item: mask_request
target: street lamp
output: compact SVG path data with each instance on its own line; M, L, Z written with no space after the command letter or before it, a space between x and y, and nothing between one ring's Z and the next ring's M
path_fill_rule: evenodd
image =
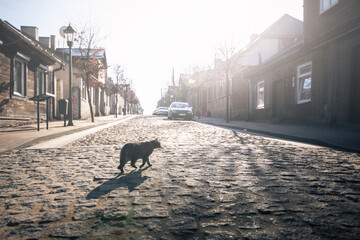
M64 30L64 34L66 38L68 47L69 47L69 111L68 115L69 117L68 126L74 126L73 122L72 105L72 50L71 50L73 43L75 34L75 30L70 25Z

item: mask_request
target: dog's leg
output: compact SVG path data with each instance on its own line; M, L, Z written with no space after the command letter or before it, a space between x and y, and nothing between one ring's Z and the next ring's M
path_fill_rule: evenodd
M149 166L152 166L152 164L150 164L149 158L148 156L146 160Z
M120 166L119 164L118 169L122 170L121 171L121 173L124 173L123 166L124 168L125 162L120 162Z
M143 158L142 161L143 161L141 166L139 167L142 168L145 164L147 160L145 159L147 158Z
M137 159L132 159L131 161L131 165L133 168L137 168L135 164L136 164Z

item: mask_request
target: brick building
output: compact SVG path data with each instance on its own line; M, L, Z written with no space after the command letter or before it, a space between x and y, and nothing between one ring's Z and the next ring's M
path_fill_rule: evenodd
M19 122L37 119L37 104L31 98L41 95L46 95L50 96L54 94L54 72L59 70L55 68L55 64L62 64L62 60L54 54L51 49L45 46L39 42L38 29L35 27L22 27L22 31L16 28L6 21L0 20L0 120L0 125L5 122L14 121ZM40 117L44 119L46 115L46 106L48 106L49 116L53 117L53 108L55 99L51 97L47 103L43 102L39 104L39 109Z

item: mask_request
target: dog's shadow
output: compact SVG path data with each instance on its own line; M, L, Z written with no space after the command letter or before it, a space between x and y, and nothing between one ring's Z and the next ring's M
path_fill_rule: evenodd
M146 176L142 176L142 172L149 168L149 166L146 167L141 169L136 169L129 173L130 174L125 174L125 175L121 173L114 178L110 179L94 189L87 195L86 199L97 199L120 187L127 187L130 192L134 190L137 186L141 185L148 177Z

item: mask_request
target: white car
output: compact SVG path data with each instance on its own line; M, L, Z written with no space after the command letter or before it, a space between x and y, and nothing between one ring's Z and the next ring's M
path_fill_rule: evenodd
M157 110L156 115L160 115L167 116L168 114L168 108L166 107L159 107Z
M189 107L189 104L184 102L173 102L168 109L168 119L182 118L185 119L190 120L193 118L193 114L192 109L193 108Z

